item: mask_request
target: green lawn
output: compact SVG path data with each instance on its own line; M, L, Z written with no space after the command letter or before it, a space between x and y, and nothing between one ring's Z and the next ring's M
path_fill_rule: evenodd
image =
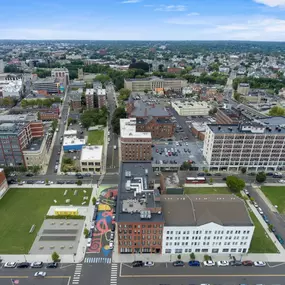
M191 187L185 187L184 190L184 194L230 194L230 192L228 188L226 187Z
M88 134L88 144L95 145L103 145L104 143L104 131L102 130L95 130L93 131L89 131Z
M262 191L265 195L271 202L274 206L276 205L278 206L277 211L278 209L279 213L285 213L285 187L283 186L277 186L279 187L271 186L262 186L261 189Z
M67 196L64 196L65 188L52 188L48 186L45 188L18 188L10 189L0 201L0 218L1 216L0 225L0 254L23 254L28 253L39 230L50 206L55 205L64 205L66 199L70 199L72 205L81 205L84 196L88 196L90 200L91 189L86 188L87 193L83 193L83 189L77 189L78 193L74 197L74 190L68 190ZM28 232L34 223L36 226L35 231L31 234ZM57 204L53 203L56 199Z
M274 244L270 238L271 237L267 237L266 233L263 227L253 212L249 211L250 215L251 218L255 226L255 228L253 236L249 250L249 253L278 253L278 251Z

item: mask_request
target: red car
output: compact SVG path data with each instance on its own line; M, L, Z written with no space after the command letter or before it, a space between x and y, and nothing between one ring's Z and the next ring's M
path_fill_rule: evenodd
M244 261L241 263L245 266L253 266L254 264L252 261L248 260Z

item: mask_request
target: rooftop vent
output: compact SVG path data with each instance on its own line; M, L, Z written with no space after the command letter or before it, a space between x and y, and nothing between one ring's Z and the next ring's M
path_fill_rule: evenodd
M140 218L143 219L147 219L147 220L151 219L151 212L149 211L141 211L140 214Z

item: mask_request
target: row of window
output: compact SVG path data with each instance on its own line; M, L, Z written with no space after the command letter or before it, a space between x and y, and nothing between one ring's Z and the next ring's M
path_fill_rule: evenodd
M138 240L143 239L143 240L145 239L152 240L150 239L155 240L161 240L162 238L162 236L160 235L156 235L150 236L152 235L144 236L146 235L138 236L131 236L123 235L119 235L119 240Z
M166 241L165 246L173 246L188 246L188 244L192 246L198 246L202 245L206 246L210 246L210 242L190 242L192 243L184 242L167 242ZM229 242L224 242L224 245L247 245L247 242ZM212 246L221 246L222 244L222 242L212 242Z
M243 234L248 234L251 232L248 230L243 230L245 231L237 230L233 231L233 230L222 231L222 230L217 231L205 230L206 231L198 230L195 230L191 231L175 231L176 236L177 235L182 235L180 234L186 235L187 233L187 235L191 234L195 235L195 234L199 235L204 234L212 234L213 231L213 234L222 234L223 236L224 232L226 234L241 234L243 231ZM166 231L166 234L174 234L174 231Z
M191 253L192 251L192 249L188 248L188 249L165 249L165 253L167 254L176 253L183 253L183 250L184 250L184 253ZM245 247L244 249L240 248L238 249L234 248L230 249L226 248L224 250L223 248L221 252L225 253L229 252L233 253L237 252L242 253L240 252L246 253L247 251L247 249ZM198 253L203 252L201 253L205 253L209 252L209 249L195 249L194 252ZM218 253L221 251L218 249L212 249L212 253Z

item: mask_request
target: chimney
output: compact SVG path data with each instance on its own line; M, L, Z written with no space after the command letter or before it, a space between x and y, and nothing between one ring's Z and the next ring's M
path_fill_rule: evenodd
M145 108L144 116L147 117L147 108Z

